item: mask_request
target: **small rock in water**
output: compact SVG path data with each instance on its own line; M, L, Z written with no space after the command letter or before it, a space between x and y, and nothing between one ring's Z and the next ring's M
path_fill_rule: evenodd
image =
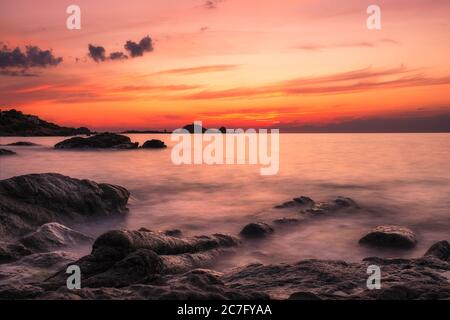
M378 226L358 241L360 244L364 244L374 246L382 247L403 248L412 248L417 244L417 240L415 235L413 231L405 227L397 226Z
M295 207L302 206L310 206L314 205L314 201L310 198L305 196L302 196L295 198L291 201L284 202L284 203L280 205L277 205L273 208L279 209Z
M300 221L299 219L293 218L280 218L282 219L277 219L273 221L275 223L281 225L295 225L299 223Z
M31 143L33 142L23 141L19 141L17 142L6 144L9 146L36 146L39 144Z
M438 242L434 244L429 248L425 254L425 256L433 256L441 260L445 261L449 261L450 255L450 245L448 241L443 240Z
M138 143L132 143L129 137L112 133L102 133L87 138L77 137L73 137L69 139L64 140L56 144L55 147L57 149L81 149L104 148L113 148L130 149L134 149L138 147Z
M0 156L13 155L17 154L16 153L10 150L0 148Z
M153 139L145 142L142 146L142 148L154 149L165 148L167 147L163 141L155 139Z
M303 211L303 213L316 214L325 214L338 211L345 209L358 209L360 208L356 202L350 198L346 197L338 197L334 200L329 202L324 202L314 203L312 207Z
M250 223L248 224L241 230L240 235L245 237L248 238L262 238L266 237L274 232L273 228L267 224L265 223L259 222L257 223Z

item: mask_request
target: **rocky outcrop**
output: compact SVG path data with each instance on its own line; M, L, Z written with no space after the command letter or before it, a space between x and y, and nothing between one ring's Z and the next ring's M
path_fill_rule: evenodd
M240 235L243 237L253 239L264 238L268 236L274 232L273 228L267 224L262 222L258 222L256 223L250 223L248 224L241 230Z
M296 207L308 206L309 207L313 206L316 203L310 198L305 196L302 196L298 197L293 199L293 200L282 203L284 204L277 205L273 208L277 209L280 209Z
M360 208L358 204L352 199L347 197L337 197L335 200L327 202L321 202L315 203L309 208L302 212L305 213L315 215L319 215L332 213L344 210L354 210Z
M13 151L1 148L0 149L0 156L16 155L14 154L17 154Z
M167 147L163 141L155 139L153 139L145 142L142 146L142 148L147 149L156 149L167 148Z
M56 222L67 224L78 221L103 217L122 215L127 212L126 205L130 194L125 188L110 184L98 183L88 180L80 180L54 173L45 174L34 174L18 176L0 181L0 237L3 241L25 235L45 223Z
M134 149L138 148L138 143L132 143L129 137L112 133L102 133L86 138L78 137L74 137L60 142L55 145L55 149L102 149L106 148L127 149Z
M239 240L233 236L219 234L189 238L181 238L171 237L161 233L150 231L113 230L106 233L97 238L93 245L91 254L82 258L74 263L82 269L83 285L87 287L96 288L105 286L114 287L121 287L132 284L143 284L150 283L161 275L182 273L196 268L212 266L220 257L233 252L230 248L235 247L239 244ZM63 270L43 284L48 288L56 288L62 286L65 282L66 276Z
M17 142L6 144L8 146L38 146L38 144L26 141L19 141Z
M19 241L22 245L31 251L36 252L46 252L64 249L66 248L80 246L93 242L92 238L77 231L71 229L56 222L44 224L35 231L28 235L21 238Z
M13 110L0 111L0 136L60 136L83 135L91 133L89 129L82 127L78 128L62 127L53 123L48 122L41 119L36 116L24 114L22 112L12 109Z
M402 248L412 248L417 244L417 240L415 235L413 231L405 227L397 226L378 226L363 237L359 241L360 245L361 244L379 247Z
M425 254L425 256L433 256L441 260L450 262L450 246L449 242L444 240L445 241L440 241L431 246Z

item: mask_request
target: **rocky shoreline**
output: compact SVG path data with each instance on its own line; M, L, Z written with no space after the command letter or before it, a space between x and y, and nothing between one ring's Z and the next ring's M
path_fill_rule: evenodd
M422 257L411 259L390 259L369 257L360 262L309 259L290 264L284 263L267 265L253 264L218 272L214 266L243 249L243 243L251 241L270 241L270 237L286 225L293 226L324 215L339 214L343 212L358 212L360 206L350 198L340 197L328 202L318 202L303 196L274 207L286 216L274 221L254 221L243 227L239 235L218 234L183 237L181 230L154 231L142 228L138 230L111 230L94 239L76 230L76 224L111 217L126 217L130 193L124 187L73 178L53 173L20 176L0 181L0 299L309 299L450 299L450 244L444 240L433 245ZM362 239L355 239L355 245L366 245L407 250L418 242L413 231L401 226L375 226ZM378 265L382 271L382 286L380 290L369 290L366 285L368 265ZM66 285L68 265L77 265L81 268L82 289L69 291ZM93 246L90 254L80 257L72 253L72 247Z

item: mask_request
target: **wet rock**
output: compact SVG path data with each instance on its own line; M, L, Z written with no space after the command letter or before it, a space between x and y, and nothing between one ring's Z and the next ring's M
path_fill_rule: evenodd
M288 299L289 300L323 300L315 294L311 292L303 291L299 291L301 292L296 292L290 295Z
M104 286L117 287L140 283L149 283L162 274L171 274L185 272L194 268L210 266L226 254L234 251L229 249L240 244L237 238L227 235L217 234L210 236L203 236L188 238L177 238L150 231L125 231L114 230L104 234L95 241L91 254L81 258L75 264L81 267L84 286L93 287L100 287ZM60 272L46 282L45 287L54 289L63 285L66 278L65 269Z
M6 240L12 238L25 235L43 224L51 222L57 222L67 225L73 222L102 217L124 215L127 211L126 205L130 194L124 187L108 184L98 183L88 180L80 180L54 173L45 174L34 174L18 176L0 181L0 239Z
M296 218L280 218L282 219L277 219L273 221L276 224L284 226L289 226L298 225L300 222L300 220Z
M61 141L55 145L55 149L76 149L107 148L122 148L120 149L128 148L132 149L138 147L138 144L132 143L129 137L122 135L111 133L102 133L87 138L75 137Z
M1 148L0 149L0 156L14 155L17 154L13 151Z
M137 149L139 147L139 143L137 142L133 143L126 143L117 145L112 148L116 149Z
M409 229L404 227L398 226L378 226L366 235L359 240L360 244L375 246L380 247L403 248L412 248L417 244L417 240L415 234Z
M259 222L257 223L250 223L248 224L241 230L240 235L247 238L264 238L273 233L274 231L272 227L265 223Z
M53 222L45 224L40 227L34 232L20 239L19 242L27 248L35 252L46 252L54 250L58 250L69 247L85 245L92 242L92 238L58 223Z
M26 141L20 141L16 142L7 144L9 146L38 146L38 144Z
M308 214L318 215L331 213L346 209L359 209L358 205L355 201L350 198L346 197L338 197L334 200L329 202L324 202L314 203L312 207L308 209L304 210L304 213L310 213Z
M292 201L288 201L280 205L275 206L274 208L279 209L297 207L306 206L310 206L314 205L314 201L311 198L303 196L299 196L301 197L294 198Z
M164 234L168 236L176 237L180 237L182 235L182 231L178 229L170 229L172 230L168 230L164 231Z
M441 260L445 261L449 261L450 257L450 245L448 241L443 240L438 242L434 244L429 248L425 254L425 256L433 256Z
M165 148L167 147L163 141L155 139L153 139L145 142L142 146L142 148L151 149L156 149Z

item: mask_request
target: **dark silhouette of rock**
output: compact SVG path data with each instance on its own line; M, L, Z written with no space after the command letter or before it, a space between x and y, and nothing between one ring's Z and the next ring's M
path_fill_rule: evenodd
M98 149L107 148L134 149L138 148L138 143L132 143L129 137L112 133L102 133L87 138L77 137L70 138L66 140L60 142L55 145L55 149L83 149L100 148Z
M274 231L272 227L265 223L259 222L257 223L250 223L248 224L241 230L240 235L247 238L264 238L273 233Z
M207 129L201 126L193 124L189 124L185 126L182 128L186 130L190 133L204 133Z
M155 139L153 139L145 142L142 146L142 148L156 149L165 148L167 147L163 141Z
M450 259L450 245L448 241L443 240L436 243L431 246L425 254L425 256L433 256L441 260L445 261L449 261Z
M417 240L414 232L407 228L399 226L378 226L363 237L359 241L360 244L375 246L380 247L404 248L412 248L417 244Z
M327 214L343 210L354 210L360 208L358 204L352 199L347 197L338 197L334 200L329 202L323 202L313 203L311 208L308 208L302 212L315 215Z
M282 219L277 219L273 221L276 224L284 226L289 226L298 225L300 222L300 220L295 218L280 218Z
M34 174L18 176L0 181L0 239L6 240L14 237L21 236L33 231L38 227L48 222L57 222L67 225L74 222L103 217L122 215L127 212L126 205L130 194L125 188L109 184L101 184L88 180L80 180L54 173Z
M17 154L13 151L5 149L0 148L0 156L14 155Z
M227 130L226 128L222 126L222 127L219 128L219 130L220 132L225 134Z
M279 209L296 207L309 206L309 207L313 206L315 202L310 198L309 197L301 196L296 198L295 197L292 201L288 201L280 205L277 205L273 208Z
M7 144L9 146L38 146L38 144L26 141L20 141L16 142Z
M35 252L47 252L75 246L81 246L93 242L92 238L58 223L54 222L42 225L34 232L20 239L19 242L28 249Z
M178 229L172 229L164 231L164 234L169 236L176 237L180 237L182 235L182 231Z
M89 134L90 130L84 127L78 128L62 127L53 123L48 122L41 119L36 116L23 114L22 112L12 109L13 110L0 111L0 136L65 136Z

